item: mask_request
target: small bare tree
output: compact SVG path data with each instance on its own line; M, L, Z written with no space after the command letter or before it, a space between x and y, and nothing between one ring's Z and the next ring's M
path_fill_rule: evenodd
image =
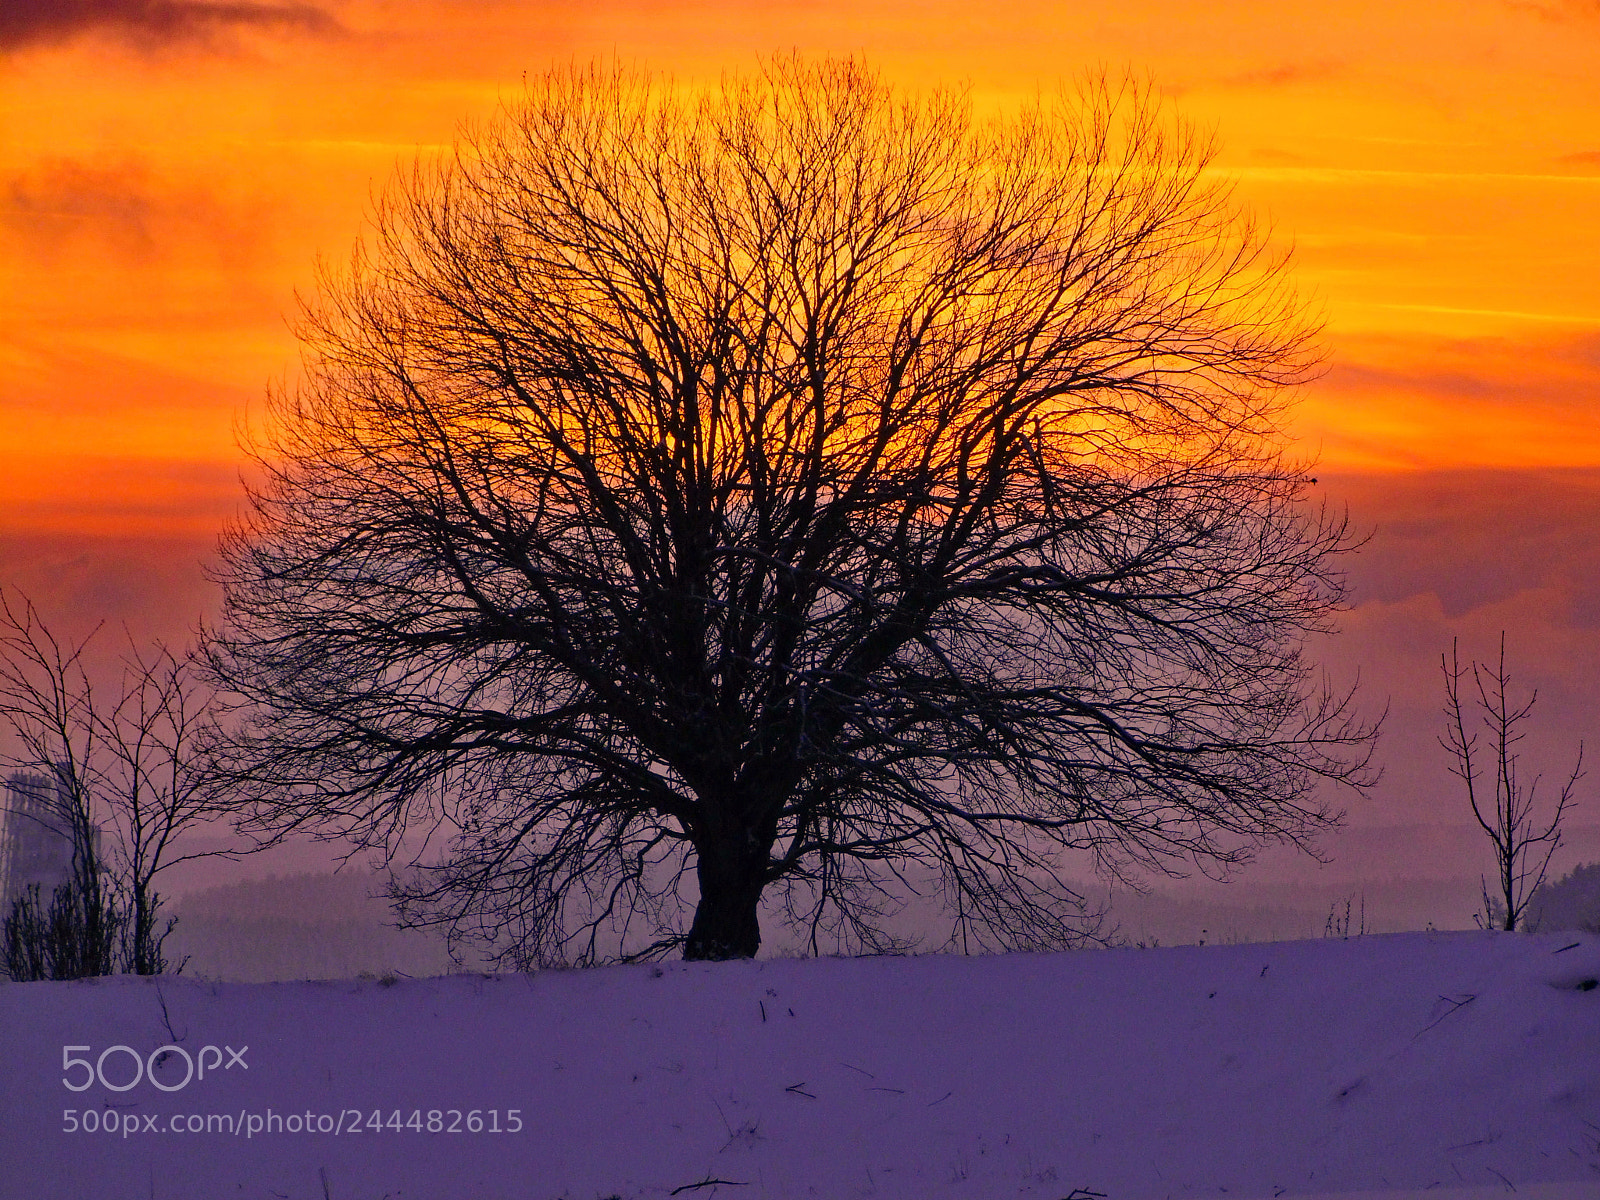
M211 668L240 708L233 777L260 828L309 828L397 855L409 830L435 834L406 911L496 940L513 961L596 957L602 928L628 952L716 959L755 955L764 900L811 945L894 946L887 918L913 892L942 899L956 947L1041 948L1073 944L1083 933L1068 851L1107 868L1241 862L1263 840L1302 843L1336 819L1324 783L1364 784L1372 732L1314 680L1300 646L1339 606L1343 518L1305 503L1309 475L1285 455L1284 406L1318 365L1313 340L1276 255L1207 168L1212 147L1140 86L1100 82L1004 119L980 120L959 90L905 97L858 63L782 59L697 94L624 69L554 71L444 160L406 172L377 209L377 238L306 307L304 383L276 397L250 516L224 541L225 622L209 643Z
M109 700L97 690L85 663L85 651L100 627L76 644L65 643L48 628L29 599L0 594L0 719L9 727L16 749L0 759L10 770L35 772L52 782L57 831L71 838L74 855L73 877L85 912L110 911L119 930L118 945L122 968L140 974L161 974L169 965L161 948L176 919L160 922L159 873L200 855L177 851L178 838L213 813L198 743L210 713L210 695L194 678L192 654L177 655L160 643L143 650L129 638L118 687ZM102 821L111 846L103 858L99 848Z
M1480 734L1468 731L1461 686L1469 670L1460 666L1455 638L1448 659L1441 655L1441 667L1445 678L1447 733L1439 742L1452 756L1451 772L1464 781L1473 816L1493 844L1497 881L1494 890L1482 879L1482 912L1475 917L1481 926L1517 930L1535 890L1543 883L1550 862L1561 841L1563 819L1574 802L1574 790L1582 775L1583 746L1580 741L1575 766L1555 802L1541 817L1537 794L1539 774L1527 781L1519 772L1519 756L1513 748L1526 736L1523 728L1538 698L1536 689L1520 707L1510 699L1510 675L1506 668L1505 635L1502 631L1498 662L1493 668L1473 661L1469 669L1477 692L1476 703L1489 736L1494 795L1491 802L1475 752Z

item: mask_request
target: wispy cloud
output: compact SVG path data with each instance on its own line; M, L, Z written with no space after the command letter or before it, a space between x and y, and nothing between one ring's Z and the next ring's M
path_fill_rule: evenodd
M1499 318L1570 325L1600 325L1600 316L1581 314L1565 314L1539 313L1523 311L1420 304L1374 303L1369 307L1402 311Z
M69 160L53 160L30 173L9 178L0 192L0 224L22 233L30 244L41 249L52 248L86 230L94 233L99 241L141 258L151 249L153 208L148 171L136 163L110 168Z
M1272 164L1287 165L1299 165L1304 164L1308 161L1303 155L1292 152L1270 147L1258 147L1251 150L1251 156L1260 161Z
M1378 183L1411 184L1422 186L1491 183L1547 183L1564 186L1592 187L1598 181L1594 176L1568 174L1497 171L1455 171L1358 168L1268 166L1229 166L1208 167L1207 172L1222 175L1241 176L1268 182L1297 183L1357 184Z
M1521 404L1534 400L1555 409L1591 411L1600 395L1600 334L1585 332L1553 337L1490 337L1470 339L1376 337L1352 340L1330 372L1328 384L1341 390L1371 389L1432 395L1449 400L1498 400ZM1426 311L1458 312L1479 310L1431 308Z
M1416 334L1347 334L1339 339L1329 374L1307 394L1299 415L1303 432L1331 467L1387 469L1462 465L1548 467L1594 464L1600 451L1600 334L1590 331L1557 332L1558 326L1539 322L1510 334L1469 338Z
M1224 86L1248 88L1279 88L1306 83L1321 81L1342 74L1344 65L1333 61L1315 61L1298 63L1281 63L1277 65L1250 70L1222 78L1216 81Z
M1507 7L1515 11L1525 12L1547 21L1564 22L1600 19L1600 0L1503 0Z
M0 173L0 238L4 238L4 252L49 269L64 255L89 255L106 264L149 264L178 257L222 263L235 270L249 264L265 243L272 226L259 200L219 195L203 182L159 176L135 156L109 163L52 156L18 171Z
M339 22L325 10L310 4L238 3L210 3L193 0L8 0L0 9L0 52L61 43L94 32L106 32L140 44L158 46L182 43L207 43L227 32L251 29L327 36L343 31Z

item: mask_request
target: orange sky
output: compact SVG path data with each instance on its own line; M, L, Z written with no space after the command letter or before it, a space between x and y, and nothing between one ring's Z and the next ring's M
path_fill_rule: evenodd
M360 230L370 194L417 147L447 145L462 118L488 115L526 71L605 54L702 79L770 52L861 53L903 83L966 79L987 105L1099 66L1149 73L1190 119L1215 129L1240 195L1297 245L1296 279L1326 315L1329 372L1304 394L1299 431L1323 465L1324 489L1373 540L1351 565L1353 611L1320 657L1341 682L1360 675L1369 712L1391 706L1380 757L1389 773L1374 797L1351 805L1354 823L1460 822L1464 810L1439 749L1439 655L1459 634L1464 655L1487 656L1507 629L1520 683L1541 688L1539 728L1528 744L1551 774L1563 771L1600 710L1600 142L1600 0L1033 0L557 0L517 3L482 0L0 0L0 586L22 587L77 636L103 617L180 641L217 597L196 566L240 498L235 427L297 359L286 321L319 253L342 259ZM1404 846L1421 874L1475 873L1483 863L1444 862L1425 839ZM1587 856L1600 855L1600 826L1590 827ZM1591 788L1580 821L1600 813Z
M1300 429L1329 471L1600 464L1600 5L1593 0L1417 0L1242 3L1118 0L1065 4L960 1L524 3L145 4L140 0L7 0L0 36L0 531L201 534L237 505L235 423L296 360L285 320L319 253L342 258L360 229L369 194L415 147L448 143L460 118L487 114L526 69L608 53L694 77L751 65L762 51L863 52L896 80L967 79L986 103L1100 64L1150 73L1189 118L1217 129L1240 194L1297 244L1297 279L1327 315L1330 373L1305 393Z

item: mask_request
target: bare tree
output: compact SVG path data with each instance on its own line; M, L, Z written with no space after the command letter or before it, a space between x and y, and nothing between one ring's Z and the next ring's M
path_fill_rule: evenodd
M224 540L225 622L209 643L213 671L240 708L233 769L262 828L311 829L395 856L426 831L425 873L397 890L410 918L485 936L512 962L664 953L716 959L756 954L762 901L811 942L884 949L893 912L914 892L943 902L957 946L1052 947L1081 937L1081 907L1062 874L1073 850L1109 869L1242 861L1261 840L1301 842L1336 818L1316 788L1366 782L1372 732L1310 678L1300 641L1328 627L1341 593L1332 558L1349 544L1343 518L1305 505L1306 471L1286 458L1280 422L1292 389L1316 371L1313 344L1277 257L1207 169L1212 147L1137 85L1100 83L989 122L956 90L902 97L857 62L782 60L695 94L620 68L553 72L444 158L404 172L375 211L375 238L305 306L303 381L274 397L249 517Z
M161 947L176 920L160 924L158 877L163 870L202 855L177 850L178 838L214 813L200 751L201 732L210 716L210 694L195 679L192 654L176 655L161 643L142 650L129 638L118 687L110 701L96 691L84 655L98 628L76 645L60 641L25 597L0 596L0 717L11 730L17 750L0 758L11 770L34 771L55 782L53 803L58 831L71 838L74 855L73 879L86 912L107 912L117 929L121 966L137 974L160 974L169 966ZM109 855L100 850L102 822L111 836Z
M0 712L18 749L3 760L8 770L7 798L16 802L5 814L7 824L26 822L42 824L46 835L64 841L71 851L66 876L46 899L39 884L7 877L8 905L3 928L6 972L16 980L67 979L114 973L126 926L101 851L89 774L99 735L92 718L93 694L82 664L84 645L64 646L39 624L31 603L24 599L17 605L0 593ZM7 829L13 843L24 832Z
M1474 817L1494 846L1497 882L1495 892L1482 880L1483 911L1477 918L1481 926L1517 930L1560 842L1562 821L1574 801L1573 792L1582 776L1583 745L1580 741L1575 767L1544 820L1540 818L1537 798L1538 774L1529 782L1519 776L1519 756L1513 748L1526 736L1522 728L1537 700L1536 689L1520 707L1509 699L1510 676L1505 665L1505 635L1502 631L1497 665L1491 668L1472 661L1470 670L1477 694L1477 704L1490 737L1494 793L1492 809L1486 787L1480 788L1481 771L1474 757L1479 734L1469 733L1460 688L1468 670L1459 664L1457 639L1447 660L1441 655L1441 667L1445 678L1447 733L1439 742L1453 755L1452 773L1463 780Z
M158 878L162 871L195 858L217 856L217 852L180 849L180 836L216 816L216 805L201 745L211 720L211 694L196 678L194 650L178 655L161 642L142 650L129 639L119 697L110 712L99 718L104 759L96 773L118 834L117 851L129 901L127 969L137 974L161 974L171 965L161 949L177 918L161 923Z

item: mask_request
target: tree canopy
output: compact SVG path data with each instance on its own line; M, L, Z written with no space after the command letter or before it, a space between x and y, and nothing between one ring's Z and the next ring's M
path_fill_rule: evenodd
M225 618L210 640L211 667L239 709L230 761L256 822L274 831L309 827L391 853L428 843L397 891L410 918L481 935L517 963L665 952L717 959L757 953L762 906L820 947L888 948L895 908L916 894L942 906L957 945L1032 948L1072 944L1085 930L1063 856L1087 850L1104 869L1239 861L1264 839L1300 842L1335 818L1320 785L1364 783L1372 732L1313 680L1301 646L1338 608L1344 519L1307 503L1306 468L1289 457L1282 415L1318 365L1314 339L1275 251L1208 168L1213 147L1139 85L1099 82L990 120L958 89L904 95L859 62L778 58L703 90L604 65L550 72L444 155L405 170L376 206L372 238L305 303L301 378L275 394L249 513L224 541Z

